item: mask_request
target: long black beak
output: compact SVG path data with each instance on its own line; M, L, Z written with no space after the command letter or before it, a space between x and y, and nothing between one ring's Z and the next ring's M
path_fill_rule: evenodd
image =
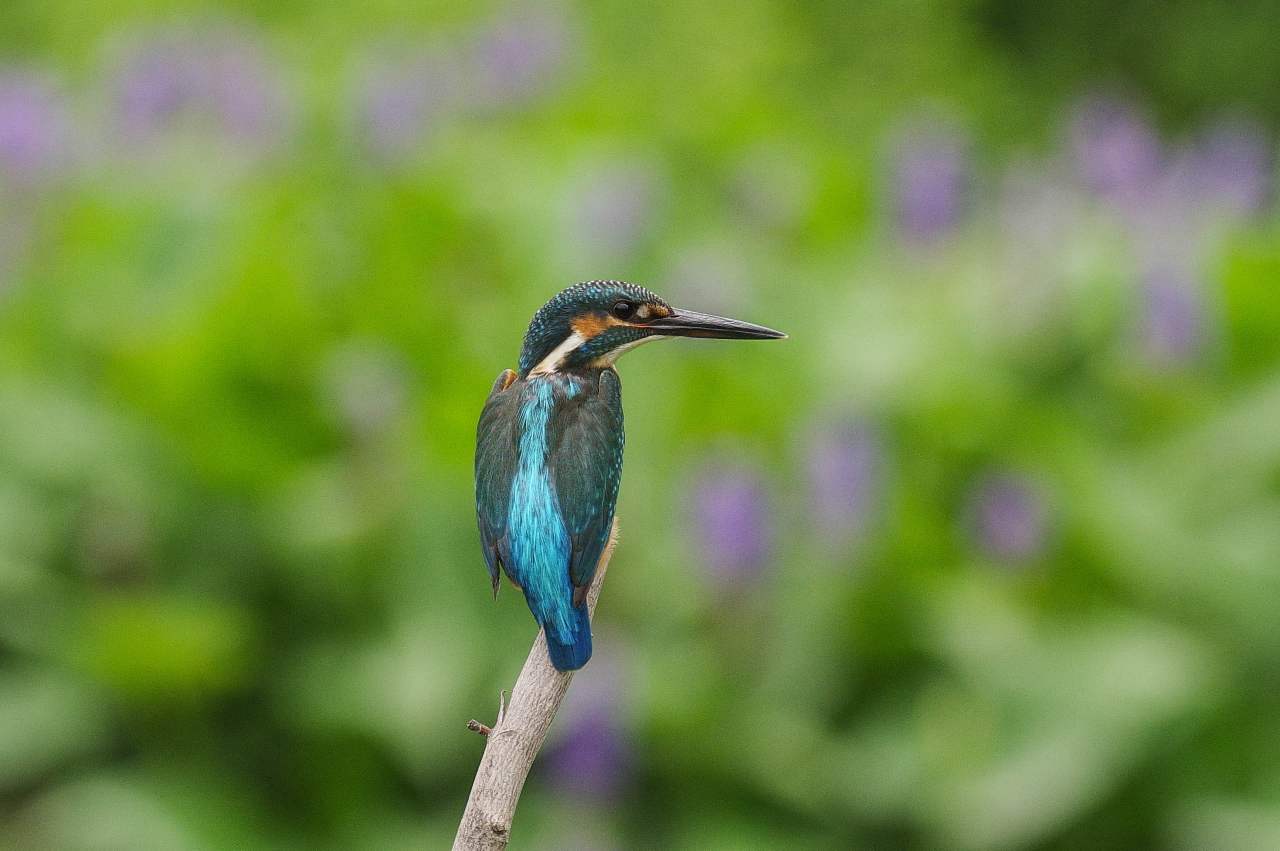
M649 322L646 326L664 335L724 339L775 339L786 338L787 334L763 326L724 317L684 310L677 310L670 316Z

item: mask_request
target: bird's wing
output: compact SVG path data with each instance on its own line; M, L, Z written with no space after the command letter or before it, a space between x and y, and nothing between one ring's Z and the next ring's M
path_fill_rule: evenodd
M624 433L620 380L613 369L600 372L597 388L586 387L576 396L557 406L549 432L558 441L549 454L553 482L562 517L572 545L569 573L575 592L575 605L584 598L610 534L622 470Z
M519 392L506 392L515 379L517 374L508 368L498 376L482 412L477 429L477 445L475 461L475 476L477 517L484 554L495 597L500 583L500 567L509 566L509 547L506 529L510 491L518 458L518 416Z

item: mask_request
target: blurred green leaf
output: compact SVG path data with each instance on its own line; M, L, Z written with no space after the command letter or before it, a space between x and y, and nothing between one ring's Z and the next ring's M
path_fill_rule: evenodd
M80 645L83 665L98 679L126 699L147 704L182 704L216 695L243 684L253 671L252 648L254 641L251 621L240 608L213 600L187 596L118 593L104 596L92 602L86 615L85 635Z

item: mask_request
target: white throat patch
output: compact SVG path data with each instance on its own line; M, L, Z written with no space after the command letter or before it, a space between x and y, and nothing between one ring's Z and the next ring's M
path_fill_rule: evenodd
M586 342L587 338L576 331L570 335L531 370L530 375L550 374L557 371L569 354Z

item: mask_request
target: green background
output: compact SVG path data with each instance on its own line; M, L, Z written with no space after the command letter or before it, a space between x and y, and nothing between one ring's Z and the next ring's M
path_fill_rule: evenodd
M1179 168L1221 116L1245 116L1273 151L1280 104L1277 3L762 2L524 6L294 0L221 4L7 0L0 29L0 74L38 80L54 116L25 148L32 117L0 118L0 843L18 849L435 848L450 842L484 743L463 722L492 719L536 632L518 592L491 599L475 531L471 480L475 422L495 374L515 363L525 323L544 300L571 281L615 277L644 283L677 303L787 330L780 344L665 342L622 359L629 443L619 513L623 533L595 623L596 659L578 677L517 812L512 848L1280 848L1280 222L1268 198L1246 214L1218 208ZM1120 201L1081 178L1081 116L1095 97L1123 105L1160 145L1156 174ZM921 139L951 153L954 211L923 237L900 223L901 156ZM717 541L704 527L717 484L740 495L729 520L761 537L756 563L709 572ZM820 495L824 439L854 430L871 459L842 506ZM1160 294L1143 287L1163 273L1182 281L1170 311L1193 345L1160 343ZM141 123L127 112L135 72L178 88ZM990 482L1013 482L1012 509L988 506ZM844 534L823 533L818 511L849 514Z

